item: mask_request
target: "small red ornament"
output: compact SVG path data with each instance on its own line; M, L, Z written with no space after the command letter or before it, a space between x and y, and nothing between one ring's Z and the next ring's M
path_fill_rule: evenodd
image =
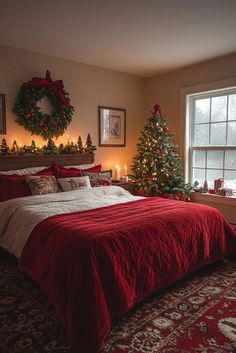
M43 121L39 121L38 124L39 126L43 126L44 124L44 122Z
M25 117L27 118L25 119L30 119L31 118L31 114L29 113L27 113Z
M142 176L143 178L147 177L147 173L144 171L143 173L142 171Z
M48 127L46 126L44 126L43 129L45 132L48 131Z
M166 171L163 175L164 175L165 179L169 179L170 176L169 175Z
M164 132L168 132L169 130L168 126L167 128L166 126L164 129Z

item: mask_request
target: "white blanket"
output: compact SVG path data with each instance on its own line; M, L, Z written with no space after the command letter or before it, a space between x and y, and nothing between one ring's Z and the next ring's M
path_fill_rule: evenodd
M20 257L25 244L29 236L36 225L43 220L51 216L61 214L92 209L141 199L143 197L133 196L127 191L117 186L106 186L89 189L76 190L68 192L53 194L32 196L9 200L4 202L0 203L0 245L11 253L15 254L16 257Z

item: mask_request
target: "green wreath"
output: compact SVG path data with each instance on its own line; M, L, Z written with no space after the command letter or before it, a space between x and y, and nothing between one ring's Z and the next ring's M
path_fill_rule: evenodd
M36 135L42 136L44 140L63 135L68 126L71 122L74 110L74 106L70 105L69 94L64 89L63 83L61 80L57 81L52 81L49 70L47 71L45 79L38 78L34 78L30 81L23 84L20 89L13 110L16 115L17 115L16 122L27 130ZM47 97L51 102L53 109L50 115L42 112L40 107L36 106L38 102L45 97Z

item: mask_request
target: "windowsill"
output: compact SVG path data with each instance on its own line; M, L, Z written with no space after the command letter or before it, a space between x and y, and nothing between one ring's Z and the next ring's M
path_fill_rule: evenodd
M191 197L192 200L198 202L196 201L200 201L213 204L218 204L222 205L235 206L236 208L236 197L235 193L234 196L224 196L206 193L192 192Z

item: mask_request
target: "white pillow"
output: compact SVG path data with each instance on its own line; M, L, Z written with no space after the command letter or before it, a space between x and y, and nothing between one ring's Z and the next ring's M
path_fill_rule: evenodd
M89 164L77 165L66 166L64 166L62 167L66 169L70 168L74 168L83 170L84 169L88 169L93 167L96 165L93 163Z
M61 178L57 179L59 183L62 190L63 191L70 191L74 190L79 189L91 188L90 181L88 176L83 176L81 177L75 177Z
M47 168L49 168L45 166L41 166L43 167L33 167L21 169L16 170L4 171L0 171L0 174L5 175L9 175L13 174L20 175L30 175L35 174Z

